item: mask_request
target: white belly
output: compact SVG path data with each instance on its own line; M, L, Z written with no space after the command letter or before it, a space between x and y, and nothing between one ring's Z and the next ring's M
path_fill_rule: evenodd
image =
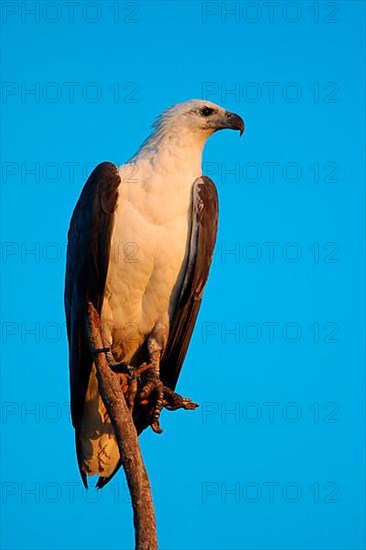
M157 322L169 314L174 306L173 290L179 287L180 280L179 276L183 267L187 249L191 189L187 186L179 191L170 191L165 190L162 194L145 190L140 187L122 186L118 206L116 213L105 296L102 312L102 326L106 328L105 339L110 333L109 342L118 355L118 360L128 361L151 332Z

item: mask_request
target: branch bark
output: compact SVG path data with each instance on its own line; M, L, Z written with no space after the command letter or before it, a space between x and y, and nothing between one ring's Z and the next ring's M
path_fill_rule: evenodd
M132 501L135 532L135 550L157 550L157 540L155 515L150 484L139 446L137 433L118 377L111 371L104 353L100 353L95 356L95 362L100 394L112 423L118 444L121 460L125 473ZM88 307L87 329L91 349L100 349L104 347L100 330L100 321L99 316L93 305L89 302Z

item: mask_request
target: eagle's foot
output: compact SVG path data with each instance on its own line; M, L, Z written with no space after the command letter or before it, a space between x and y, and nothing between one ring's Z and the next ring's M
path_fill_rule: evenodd
M163 431L160 426L159 420L161 412L164 406L164 387L156 371L151 369L146 372L141 390L138 396L142 405L147 405L151 404L152 408L150 418L150 423L152 430L159 434Z
M191 399L183 397L169 388L164 385L164 406L167 410L172 411L182 408L186 410L195 410L199 405L193 402Z
M193 410L197 408L198 404L194 403L191 399L183 397L178 394L169 388L163 385L156 371L150 370L146 375L142 388L138 395L141 405L151 405L152 407L150 417L150 427L157 433L162 433L159 420L163 408L172 411L182 408L186 410Z
M116 362L110 347L103 347L101 348L91 348L91 352L94 358L95 357L100 354L104 354L109 366L113 372L120 374L126 374L131 376L135 370L132 366L125 362Z
M134 368L130 365L124 362L109 362L109 366L113 372L120 374L128 374L126 375L132 376L134 372Z

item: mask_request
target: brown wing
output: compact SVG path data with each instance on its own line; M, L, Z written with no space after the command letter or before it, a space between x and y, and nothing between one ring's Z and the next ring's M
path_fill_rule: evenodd
M69 359L72 421L77 431L81 418L93 359L90 353L85 327L86 309L87 302L91 301L100 314L105 286L109 259L111 235L118 195L118 188L121 182L117 167L109 162L104 162L96 167L87 180L73 213L68 234L68 241L65 286L65 308L69 346Z
M185 270L185 274L178 300L172 320L172 324L167 345L160 364L160 374L162 382L167 386L174 390L187 352L201 304L203 292L208 276L217 235L218 215L218 200L216 188L213 182L210 178L203 176L195 181L192 191L192 205L191 226L188 257Z

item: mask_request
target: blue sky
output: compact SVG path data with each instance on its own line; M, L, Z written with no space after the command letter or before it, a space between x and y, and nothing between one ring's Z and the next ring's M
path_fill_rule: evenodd
M163 436L146 431L140 440L153 487L162 550L327 549L359 549L364 547L364 308L364 2L227 2L104 2L78 2L73 11L65 2L2 2L2 102L3 124L2 161L2 266L3 270L2 339L2 545L7 550L131 549L133 536L131 510L122 471L102 493L83 492L77 470L68 407L68 369L63 307L63 290L66 232L73 207L91 167L106 159L120 164L130 157L145 138L156 115L174 103L194 97L208 98L241 115L247 124L243 139L228 131L213 135L204 152L204 172L215 180L220 198L219 236L209 283L178 389L202 404L196 412L163 413Z

